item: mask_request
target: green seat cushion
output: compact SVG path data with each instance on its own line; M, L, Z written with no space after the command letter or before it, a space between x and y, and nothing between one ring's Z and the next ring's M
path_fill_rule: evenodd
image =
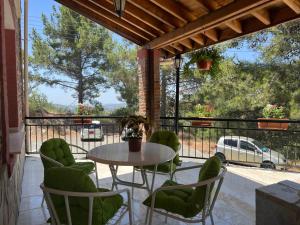
M149 141L153 143L156 143L165 145L171 148L176 152L178 152L180 144L179 141L178 137L174 132L166 130L160 130L162 131L157 131L152 134ZM173 164L174 162L178 167L181 163L178 153L173 160Z
M169 212L175 213L187 218L196 216L202 210L204 206L206 190L207 186L201 186L194 189L190 188L184 189L179 189L167 190L161 191L156 194L156 199L154 207L157 208L163 209ZM199 175L198 182L204 181L211 178L218 176L221 168L221 163L219 159L215 156L206 160L206 161L201 168ZM152 194L142 203L149 207L151 206ZM178 184L173 181L167 181L161 186L173 186ZM210 192L212 191L213 185L211 185Z
M161 191L156 194L156 198L154 207L156 208L163 209L169 212L173 213L178 214L186 218L195 216L196 215L200 212L194 205L193 201L191 201L191 198L193 194L194 190L191 188L185 188L187 189L183 189L165 190ZM168 180L161 186L170 186L179 185L179 184L173 181L169 180ZM145 205L149 207L151 207L152 194L142 203Z
M95 168L95 164L92 162L76 162L72 165L68 167L72 168L77 169L82 171L87 174L91 173Z
M201 168L200 172L199 173L198 182L204 181L214 177L218 176L219 173L221 168L221 162L217 156L214 156L210 158L206 160L206 161ZM204 208L205 197L207 186L201 186L196 188L193 194L192 199L194 201L195 205L197 208L202 210L203 206ZM213 183L210 188L209 194L212 191L214 184L215 183Z
M40 152L44 155L64 165L65 166L69 166L74 164L75 160L70 150L69 146L64 139L54 138L48 140L44 142L43 143L40 149ZM51 168L52 167L56 167L57 165L49 161L42 158L42 161L45 169Z
M159 164L157 168L157 171L160 172L165 173L169 173L171 168L171 164L170 162L166 162L166 163ZM149 166L145 166L143 167L144 169L153 171L155 168L155 166L151 166L153 165ZM174 162L172 165L172 171L174 171L175 170L177 165Z
M45 177L44 182L45 186L50 188L67 191L76 192L105 192L110 190L104 189L97 189L94 184L90 177L83 172L83 171L68 167L57 167L48 169L45 173ZM94 198L93 207L93 217L92 224L95 225L106 224L115 214L123 204L123 199L121 195L117 195L110 197L102 197ZM88 224L89 202L88 198L84 197L70 197L69 200L71 216L73 225L83 225ZM67 224L67 215L66 211L64 197L56 195L50 195L61 223Z

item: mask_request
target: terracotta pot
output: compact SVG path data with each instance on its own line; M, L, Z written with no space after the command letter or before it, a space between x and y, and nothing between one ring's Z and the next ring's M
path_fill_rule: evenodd
M288 128L288 122L286 123L267 122L258 122L258 128L262 129L266 129L283 130L287 130ZM286 118L281 119L273 118L258 118L258 120L282 120L284 121L289 119Z
M201 60L197 62L197 66L199 70L203 70L207 71L211 69L213 62L212 60Z
M129 151L132 152L137 152L141 151L142 138L130 138L128 139Z
M77 118L73 119L73 122L76 124L91 124L92 123L92 119L88 118Z
M207 127L211 127L212 125L212 121L206 120L193 120L192 122L191 120L191 124L192 126Z

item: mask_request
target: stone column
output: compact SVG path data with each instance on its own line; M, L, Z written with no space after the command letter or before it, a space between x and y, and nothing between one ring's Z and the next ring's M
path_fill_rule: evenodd
M160 50L152 50L143 48L138 50L137 56L138 64L139 91L139 114L145 116L150 119L150 123L152 128L152 132L159 129L160 125L160 71L159 67L160 61Z

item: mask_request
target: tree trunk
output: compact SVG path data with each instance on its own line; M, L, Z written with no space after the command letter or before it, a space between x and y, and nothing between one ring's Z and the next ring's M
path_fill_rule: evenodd
M78 91L77 89L78 93L78 104L83 104L84 97L84 93L83 86L82 76L81 76L78 83Z

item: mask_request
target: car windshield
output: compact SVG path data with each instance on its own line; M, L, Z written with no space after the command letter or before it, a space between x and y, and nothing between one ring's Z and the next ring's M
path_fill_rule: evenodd
M259 142L255 140L254 139L253 144L254 144L260 149L264 152L268 152L269 150L269 148L268 148Z

